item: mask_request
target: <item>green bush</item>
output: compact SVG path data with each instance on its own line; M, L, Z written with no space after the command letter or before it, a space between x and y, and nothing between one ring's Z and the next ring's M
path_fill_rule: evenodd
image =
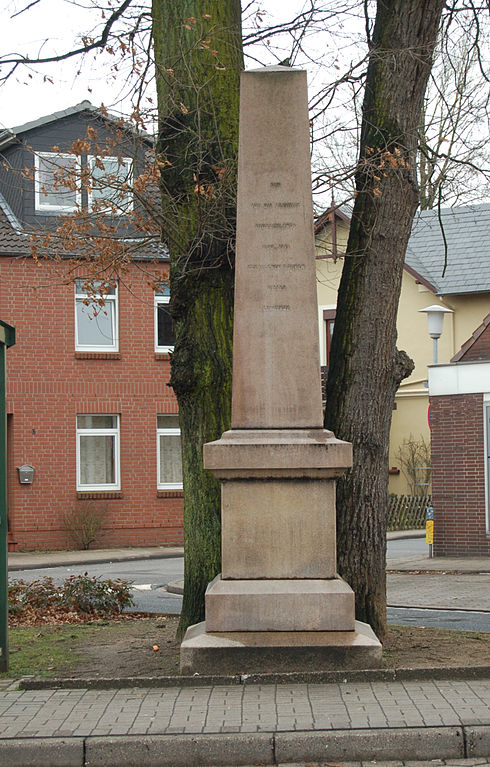
M130 582L123 580L99 580L94 576L90 578L87 573L83 575L71 576L63 583L63 603L69 609L75 609L81 612L102 615L118 614L126 607L132 605L134 601L131 593Z
M131 591L131 582L122 579L110 580L101 580L94 576L90 577L86 573L82 575L72 575L60 585L56 585L51 577L45 577L27 584L23 579L10 581L8 592L9 613L13 616L20 617L24 612L35 613L40 611L57 612L74 612L100 617L105 617L121 613L123 609L134 603Z

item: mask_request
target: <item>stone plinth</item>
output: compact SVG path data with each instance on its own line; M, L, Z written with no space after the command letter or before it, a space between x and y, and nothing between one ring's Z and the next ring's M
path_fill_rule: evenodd
M352 465L352 444L335 439L332 432L326 430L321 427L306 429L234 429L224 432L220 440L205 444L203 455L205 465L218 479L258 478L266 479L287 477L291 478L332 479L341 476L347 467Z
M354 611L354 593L348 584L340 578L324 579L277 579L249 580L224 580L219 576L208 585L205 599L207 632L254 631L258 632L281 631L354 631L355 618Z
M218 672L224 674L257 673L371 668L379 666L381 658L381 646L370 626L356 620L354 631L316 632L312 631L286 632L207 632L204 622L189 628L181 645L181 672L185 674L214 674Z
M204 465L222 480L222 579L282 578L291 579L335 578L336 574L335 480L352 462L352 445L335 439L332 433L322 429L279 430L232 430L224 433L221 439L204 446Z

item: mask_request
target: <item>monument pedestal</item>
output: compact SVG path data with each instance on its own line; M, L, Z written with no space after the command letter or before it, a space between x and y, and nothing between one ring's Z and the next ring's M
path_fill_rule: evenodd
M204 463L222 483L222 573L209 584L205 598L206 621L189 628L181 646L181 673L244 673L366 668L379 664L382 646L368 625L355 621L354 591L336 574L335 481L351 463L351 444L336 439L331 432L321 429L235 429L224 433L221 439L204 446Z

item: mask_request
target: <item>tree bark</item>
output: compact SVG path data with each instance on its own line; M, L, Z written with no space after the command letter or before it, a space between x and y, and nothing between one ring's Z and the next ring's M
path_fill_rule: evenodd
M337 314L332 342L328 381L325 425L340 438L352 442L354 447L354 466L339 481L337 487L338 570L356 592L356 618L370 623L382 639L386 628L386 582L385 569L389 434L395 393L400 383L414 368L406 353L396 350L396 321L405 253L418 200L416 173L417 132L444 0L378 0L364 98L359 159L356 177L356 196L345 260L339 291Z
M179 630L181 636L188 626L204 619L204 590L220 569L220 485L202 466L203 443L219 438L230 426L231 406L234 243L236 211L236 164L238 139L239 72L243 67L241 35L241 10L239 0L153 0L153 24L159 116L158 156L161 164L162 236L170 251L171 309L175 325L176 339L171 365L171 384L177 396L182 437L184 504L185 580L183 605Z

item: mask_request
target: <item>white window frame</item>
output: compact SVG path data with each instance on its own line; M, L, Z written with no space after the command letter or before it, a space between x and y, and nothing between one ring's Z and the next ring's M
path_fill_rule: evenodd
M53 163L53 168L56 164L56 158L74 159L75 163L76 172L80 173L80 159L75 155L70 153L38 152L35 156L35 177L34 181L35 199L35 210L46 212L74 212L81 204L81 198L80 181L78 181L75 194L75 204L71 205L54 205L47 203L47 199L42 190L43 184L40 177L41 173L40 163L40 159L46 159Z
M128 157L104 156L99 158L103 164L105 160L112 162L116 162L119 168L123 166L126 168L126 174L129 184L131 184L133 175L132 170L132 159ZM124 209L119 213L115 213L111 210L106 211L108 214L117 215L124 215L126 211L133 211L133 195L130 189L128 189L125 197L118 197L116 207L120 207ZM97 157L91 155L87 155L87 166L90 173L90 184L92 184L92 176ZM91 186L88 192L88 209L93 210L93 196ZM105 211L99 207L96 213L104 213ZM107 202L108 206L112 205L110 198Z
M338 310L336 304L330 304L326 305L319 305L318 308L319 335L320 355L320 363L322 367L327 365L326 355L327 349L326 324L323 313L326 311Z
M171 345L166 345L158 346L158 307L161 305L168 305L170 301L170 294L166 295L159 293L154 293L154 330L155 352L160 353L168 353L173 352L175 346Z
M158 428L158 419L157 422L157 489L160 490L171 490L169 489L179 490L183 488L183 483L162 482L160 475L160 436L177 436L181 437L181 431L180 427L170 428L172 427ZM178 414L159 413L156 418L160 415L176 415Z
M90 311L93 303L101 314L105 311L105 307L95 304L98 298L103 298L105 303L112 302L113 307L111 316L112 318L112 334L113 342L106 344L80 344L78 338L78 327L77 304L87 298L87 293L81 293L77 292L77 284L81 279L75 281L75 351L98 352L118 352L119 348L118 344L119 340L118 333L118 285L114 285L114 294L95 293L91 302L86 308ZM96 321L95 317L92 321Z
M113 491L117 491L121 489L120 478L120 418L119 414L109 413L78 413L76 417L76 479L77 491L81 492L88 491L94 492ZM114 436L114 473L115 483L88 485L81 483L80 440L81 436ZM107 416L116 417L116 427L110 428L88 428L86 429L78 427L78 416Z

